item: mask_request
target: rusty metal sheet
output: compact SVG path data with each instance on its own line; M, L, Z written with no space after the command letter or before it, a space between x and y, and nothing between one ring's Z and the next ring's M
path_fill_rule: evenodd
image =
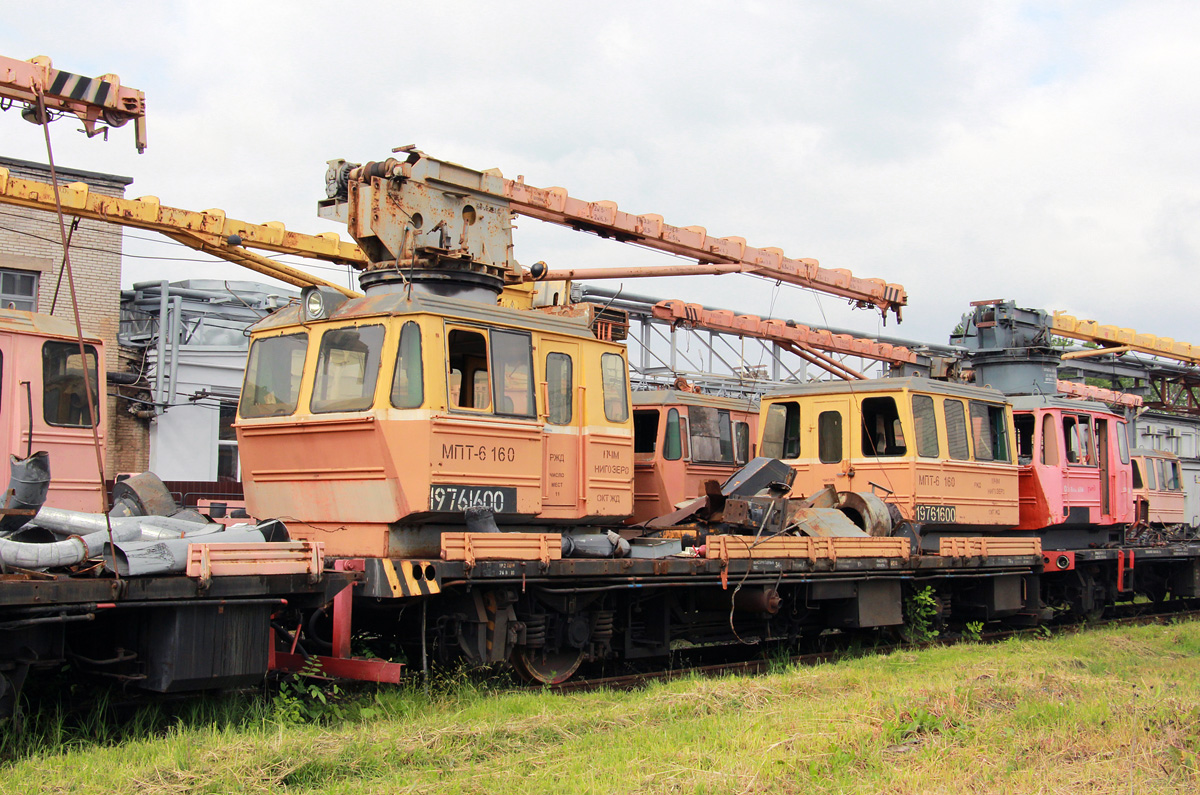
M552 560L561 560L561 533L503 533L443 533L441 539L441 559L447 561L462 561L470 567L478 560L504 561L540 561L547 564Z
M840 558L909 558L911 543L907 538L846 537L817 538L805 537L781 537L755 540L752 536L716 535L707 537L705 557L710 560L753 559L782 558L786 559L833 560Z
M993 556L1042 556L1041 540L1037 538L1009 537L944 537L939 540L939 557L980 557L985 558Z
M263 575L276 574L307 574L312 582L320 579L324 566L324 544L320 542L304 541L286 542L234 543L198 543L189 545L186 572L188 577L199 578L202 583L207 583L215 576Z

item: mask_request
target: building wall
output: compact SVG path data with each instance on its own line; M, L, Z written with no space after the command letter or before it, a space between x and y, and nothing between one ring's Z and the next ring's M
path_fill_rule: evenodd
M118 350L117 336L119 320L122 237L120 226L82 219L70 237L70 257L81 324L85 331L103 339L106 351L106 368L111 371L125 370L127 355ZM65 273L58 285L63 257L57 214L0 204L0 268L32 272L39 274L37 310L74 322L70 290ZM108 398L108 452L105 474L110 480L116 472L144 471L148 464L148 434L146 424L129 415L127 402ZM122 197L132 178L58 167L60 183L85 182L94 193ZM0 156L0 166L8 169L14 178L50 182L49 166ZM69 231L72 220L68 215L65 220Z
M164 480L177 481L217 481L219 476L218 463L220 404L235 406L243 382L247 351L246 347L189 346L180 346L180 359L178 367L178 386L175 393L176 404L157 417L151 428L150 468ZM202 393L211 396L189 403L185 397Z

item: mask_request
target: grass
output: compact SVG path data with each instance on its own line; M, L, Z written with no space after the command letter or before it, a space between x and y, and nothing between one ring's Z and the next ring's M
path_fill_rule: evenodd
M561 696L544 693L502 693L462 681L427 699L419 691L391 690L368 694L325 723L281 724L267 702L241 711L193 707L198 713L125 735L24 748L0 773L0 792L207 793L246 792L365 793L548 793L977 792L1150 793L1200 790L1200 622L1093 631L1068 636L906 651L808 668L776 667L771 675L673 681L634 692L599 692Z

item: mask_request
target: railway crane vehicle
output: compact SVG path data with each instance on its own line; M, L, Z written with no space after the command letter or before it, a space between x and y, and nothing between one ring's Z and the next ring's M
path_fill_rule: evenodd
M394 681L398 665L351 658L349 626L402 647L410 664L442 660L511 667L534 682L561 682L583 667L664 658L681 649L784 643L831 631L870 631L903 625L905 596L932 587L947 624L976 620L1040 621L1059 605L1086 612L1141 593L1182 598L1200 597L1200 548L1177 540L1132 552L1120 544L1044 552L1042 534L1011 534L1024 514L1015 407L1001 391L932 380L940 365L905 349L862 351L904 359L905 378L866 380L829 356L856 342L793 327L757 326L846 379L765 398L757 440L746 408L679 394L634 399L620 321L602 306L547 301L556 279L744 273L821 291L898 318L907 300L903 287L686 227L505 178L496 170L476 171L402 147L380 162L330 161L320 215L345 222L357 245L230 220L220 212L188 213L150 201L93 197L78 185L64 190L63 211L154 229L183 243L304 286L302 298L252 326L247 368L235 424L250 515L282 523L305 566L280 572L263 544L232 560L198 540L181 544L192 565L183 577L80 577L57 571L49 616L31 599L46 590L29 571L0 590L0 626L17 650L28 633L38 637L34 654L0 654L0 667L13 685L33 664L80 658L164 690L246 683L268 667L296 670L310 654L329 675ZM694 260L655 268L562 269L516 262L511 237L513 215L523 215ZM624 523L638 511L638 410L659 411L653 440L665 453L688 440L693 465L720 464L695 500L634 526ZM355 266L363 294L307 276L254 253L252 248L298 253ZM174 677L163 674L183 648L253 645L253 655L235 665L197 665ZM45 208L44 192L0 172L0 195L12 204ZM98 628L69 647L63 627L78 621ZM671 409L687 406L688 432L672 424ZM109 607L136 619L119 626ZM1058 425L1072 412L1049 410ZM48 616L57 634L39 634Z

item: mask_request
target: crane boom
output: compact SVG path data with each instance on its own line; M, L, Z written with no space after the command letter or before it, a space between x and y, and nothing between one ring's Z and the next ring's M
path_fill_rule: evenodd
M780 249L750 247L742 237L710 237L702 226L679 227L666 224L660 215L630 215L608 201L589 202L571 197L564 188L536 188L519 179L507 180L496 170L478 171L430 157L410 147L403 147L406 158L356 164L334 159L327 174L327 200L321 203L321 215L345 221L373 264L367 270L403 267L462 267L469 261L477 271L512 281L615 278L694 274L747 273L847 298L862 307L873 306L898 318L908 298L902 285L855 277L848 270L821 268L816 260L787 258ZM510 259L512 214L523 215L695 260L695 265L554 271L540 264L522 274Z
M161 205L155 197L128 199L92 193L84 182L60 186L63 212L69 215L158 232L178 242L295 286L319 286L331 288L351 297L358 296L357 292L247 250L252 248L362 266L367 261L356 245L342 241L336 233L309 235L290 231L281 223L256 224L227 217L224 211L216 209L198 212ZM0 203L55 212L54 189L51 184L12 177L8 169L0 167Z
M45 123L51 119L39 119L36 104L40 94L49 113L72 113L81 120L89 137L106 132L104 128L97 128L100 121L112 127L120 127L133 119L135 128L135 142L139 152L144 152L147 145L145 99L143 91L121 86L119 78L113 74L105 74L98 78L89 78L53 68L51 58L40 56L24 61L0 56L0 98L22 102L27 106L21 115L35 123Z

